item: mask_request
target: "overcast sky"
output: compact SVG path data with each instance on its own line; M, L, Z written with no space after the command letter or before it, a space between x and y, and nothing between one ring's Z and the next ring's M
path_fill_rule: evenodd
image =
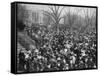
M83 10L79 11L80 10L80 9L84 9L86 12L86 9L89 9L89 15L90 15L95 11L97 10L94 8L89 8L77 7L65 6L64 11L63 9L62 14L65 14L66 11L67 13L70 7L71 12L74 13L72 12L76 13L74 12L77 11L75 12L80 11L78 12L79 15L84 16L84 11ZM44 10L49 10L48 5L41 5L37 4L39 5L35 4L21 4L21 5L26 7L27 10L39 11Z

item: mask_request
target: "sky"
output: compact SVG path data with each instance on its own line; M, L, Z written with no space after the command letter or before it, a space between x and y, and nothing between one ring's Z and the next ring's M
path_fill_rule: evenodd
M30 11L29 14L30 12L29 17L28 19L27 17L28 21L33 22L34 22L33 19L35 17L32 16L32 12L34 12L34 11L39 13L39 23L43 23L43 10L47 11L51 11L50 10L49 6L54 6L52 5L47 5L33 4L19 4L24 7L25 7L26 10ZM73 13L77 15L79 15L79 16L84 18L86 15L87 17L86 13L87 15L87 11L88 9L88 17L92 17L90 16L92 15L94 11L96 11L96 9L94 8L78 7L76 7L72 6L74 7L68 6L64 6L64 7L63 12L62 10L60 17L61 15L61 17L66 15L67 17L67 13L68 13L70 9L70 13L73 14ZM62 19L61 18L60 23L63 23L65 21ZM60 10L61 9L63 6L60 6ZM96 12L94 13L96 14Z
M65 7L62 12L62 15L66 13L64 12L68 12L69 8L72 13L73 13L73 12L82 16L84 16L85 12L86 14L87 8L89 10L89 14L91 17L91 14L95 11L97 10L94 8L89 8L83 7L85 8L81 7L77 7L65 6ZM35 4L21 4L21 5L26 7L27 10L38 11L45 10L50 11L48 7L48 5L41 5L37 4L39 5ZM62 6L61 5L61 7L62 7ZM84 10L83 11L83 9L84 9Z

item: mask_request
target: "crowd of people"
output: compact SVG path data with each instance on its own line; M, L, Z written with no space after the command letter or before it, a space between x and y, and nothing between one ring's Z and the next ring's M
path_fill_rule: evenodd
M92 69L97 67L97 43L96 32L91 32L83 34L80 34L76 37L74 33L69 31L63 32L64 31L59 31L59 33L55 31L51 32L41 32L40 30L36 33L38 34L34 34L34 32L28 32L28 36L37 43L36 44L36 45L29 44L30 49L22 48L21 48L19 53L18 54L18 67L19 71L30 72L35 72L48 71L52 71L69 70L87 69Z

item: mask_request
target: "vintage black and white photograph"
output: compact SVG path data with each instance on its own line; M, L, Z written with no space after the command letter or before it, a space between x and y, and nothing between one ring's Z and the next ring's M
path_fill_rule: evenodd
M44 72L63 71L80 70L97 69L97 9L96 7L80 6L52 4L38 4L18 3L17 6L17 21L16 25L17 35L17 44L16 42L17 48L17 56L16 54L17 60L17 73L24 73L29 72L27 73L34 72Z

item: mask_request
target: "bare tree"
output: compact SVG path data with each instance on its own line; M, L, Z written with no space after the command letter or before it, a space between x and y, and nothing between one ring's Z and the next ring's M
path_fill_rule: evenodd
M96 19L95 20L96 16L96 11L93 9L89 8L85 8L84 10L83 8L84 13L85 17L84 15L85 27L84 25L85 30L90 31L88 30L92 28L91 27L95 25Z
M73 10L73 12L69 6L65 14L65 18L64 23L65 25L67 21L67 25L69 26L69 29L73 29L72 28L75 23L76 21L77 23L78 17L78 13L82 10L74 8Z
M60 15L62 14L62 12L64 8L65 7L57 6L49 6L48 9L49 7L49 11L47 11L43 10L44 14L50 17L55 25L57 26L57 30L59 33L59 24L60 20L64 17Z

